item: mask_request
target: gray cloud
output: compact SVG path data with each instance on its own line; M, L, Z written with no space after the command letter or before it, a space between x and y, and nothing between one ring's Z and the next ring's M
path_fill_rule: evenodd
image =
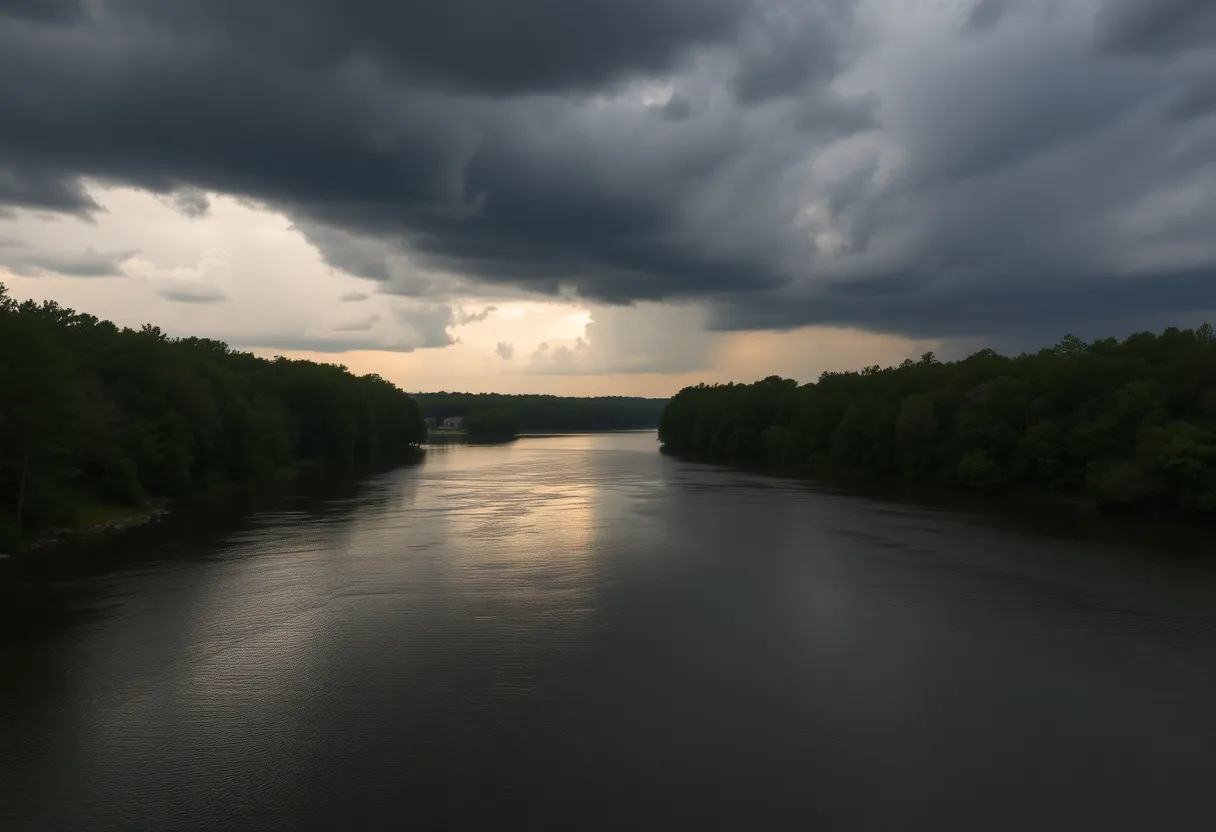
M185 216L192 218L199 218L207 215L210 208L209 198L205 192L199 189L191 187L185 187L171 193L167 199L168 204L175 210Z
M662 105L657 108L663 117L670 121L684 121L691 117L692 113L692 103L687 96L677 93L675 93Z
M80 19L85 14L79 0L6 0L3 11L5 15L26 20L45 23L60 23Z
M853 46L853 14L856 3L851 0L823 0L807 5L797 14L785 3L761 3L762 15L747 34L738 73L732 82L739 101L746 105L758 104L777 97L800 94L810 85L829 81L843 69Z
M371 296L369 294L362 292L355 291L342 294L339 299L341 302L360 302L368 300Z
M1011 8L1011 0L976 0L975 4L968 12L966 16L966 25L969 29L982 30L994 26Z
M838 323L919 335L981 334L1012 338L1072 320L1118 329L1149 316L1179 320L1216 304L1204 275L1216 268L1207 219L1216 213L1215 5L1205 0L1039 2L1028 15L1015 3L986 0L963 7L873 0L865 17L854 0L637 0L568 14L552 0L488 6L413 2L98 0L89 4L7 4L0 12L0 77L22 80L0 86L0 205L86 214L98 211L79 177L146 188L162 194L225 192L284 211L333 268L381 282L378 292L422 301L396 320L419 346L450 344L461 298L534 291L607 303L690 299L709 304L720 329ZM936 20L905 39L897 14Z
M1216 37L1216 6L1208 0L1105 0L1097 17L1097 41L1099 48L1108 53L1155 55L1198 49L1210 49Z
M357 54L384 72L395 82L433 85L446 90L472 90L498 96L538 92L596 90L630 76L666 72L676 67L689 50L708 44L729 42L751 5L737 0L619 0L611 5L588 4L574 13L566 0L522 0L508 4L469 0L453 0L440 4L420 1L264 0L254 8L239 0L128 0L109 8L166 35L194 34L195 43L234 48L236 54L255 52L272 43L280 59L297 67L335 68Z
M513 359L515 354L515 349L514 345L508 342L503 342L499 341L495 349L495 354L504 360L509 361Z
M626 80L673 69L707 48L735 42L754 14L751 0L630 0L631 8L556 17L535 30L522 23L548 15L551 0L538 0L475 16L479 25L447 27L449 13L423 3L260 3L256 13L237 15L235 3L163 3L96 3L97 16L53 31L0 15L0 77L22 77L22 87L60 104L53 109L35 105L39 96L0 87L0 105L12 118L0 138L0 161L70 175L78 173L167 192L192 187L252 197L288 211L333 267L393 284L393 292L422 297L435 290L426 273L442 270L546 293L569 289L589 297L623 301L779 283L784 279L765 260L772 238L742 239L713 252L697 242L703 216L688 214L699 189L719 190L707 175L731 165L750 167L767 178L800 148L753 147L759 130L727 112L662 124L645 119L645 109L616 103L617 117L606 123L594 99L547 94L512 97L513 92L616 91ZM274 24L285 14L294 20L289 32ZM407 14L411 24L398 30L388 24ZM699 212L729 208L703 200ZM405 246L410 264L392 263ZM566 36L552 30L554 21L573 30ZM435 46L464 38L460 49ZM81 199L65 208L90 209Z
M460 326L484 321L497 311L497 307L492 305L486 307L479 312L473 313L467 313L462 310L456 314L453 321L453 325Z
M51 274L84 278L125 276L121 264L139 254L138 250L103 252L90 247L78 252L31 252L13 244L0 245L0 267L8 270L17 275L33 277Z
M8 161L0 154L0 208L6 205L39 210L45 210L87 216L101 208L89 195L78 178L78 171L56 171L45 169L16 160Z
M432 304L420 303L394 310L394 315L398 323L414 336L410 341L412 348L429 348L450 346L458 341L446 330L455 324L455 316L452 309L449 305L438 303Z
M192 280L171 278L166 278L159 281L158 294L169 300L182 303L199 304L206 304L223 302L230 299L228 293L220 287L210 283Z
M370 331L376 323L381 320L381 316L374 313L362 318L341 323L334 326L332 331L339 332L359 332Z

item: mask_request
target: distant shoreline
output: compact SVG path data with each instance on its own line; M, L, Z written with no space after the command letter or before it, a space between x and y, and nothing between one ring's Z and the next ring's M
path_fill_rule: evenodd
M657 433L657 427L652 428L638 428L570 431L558 431L527 433L521 432L517 438L552 438L568 436L591 435Z
M514 439L530 439L555 438L571 436L637 434L652 433L657 434L657 427L651 428L637 428L593 430L554 431L542 432L519 432ZM468 432L461 430L437 430L428 433L427 443L432 445L432 440L439 440L440 445L447 440L468 440ZM469 444L488 444L484 443L469 442Z

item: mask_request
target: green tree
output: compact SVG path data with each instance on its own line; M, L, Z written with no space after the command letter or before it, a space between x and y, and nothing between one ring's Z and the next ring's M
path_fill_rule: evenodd
M375 374L356 378L343 367L283 359L263 360L207 338L172 338L153 324L127 330L51 302L16 304L0 286L0 547L15 546L18 538L51 525L71 525L81 510L96 502L139 506L148 495L176 497L224 483L248 482L304 464L349 467L391 464L414 454L427 433L416 401Z
M1207 324L1195 330L1168 329L1159 335L1145 332L1088 342L1068 334L1054 347L1009 358L985 349L961 361L943 363L931 354L887 368L872 366L853 373L824 373L815 383L800 385L774 376L752 384L700 385L683 389L669 401L660 418L659 435L664 452L693 458L761 466L815 476L901 480L912 483L932 483L994 493L1045 492L1128 510L1216 516L1216 336Z
M518 435L518 417L511 411L504 408L496 408L480 411L469 417L465 425L469 440L473 442L503 442L515 439Z

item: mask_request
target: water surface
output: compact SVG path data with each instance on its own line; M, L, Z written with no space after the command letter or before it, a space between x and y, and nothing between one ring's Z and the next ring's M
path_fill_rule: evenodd
M1111 545L1038 536L951 513L830 493L806 484L681 462L658 455L653 433L527 439L508 446L435 448L423 462L331 494L284 495L259 512L139 531L62 562L47 579L6 571L11 609L0 657L0 821L8 828L278 828L424 825L469 820L544 828L653 828L698 824L724 828L1168 828L1207 822L1216 808L1216 580L1203 559L1153 558Z

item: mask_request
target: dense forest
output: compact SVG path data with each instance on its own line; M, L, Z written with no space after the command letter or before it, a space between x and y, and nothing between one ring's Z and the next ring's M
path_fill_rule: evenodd
M942 363L931 353L894 367L822 375L817 382L804 385L774 376L755 383L689 387L676 394L663 413L658 433L665 452L705 460L747 465L816 477L877 480L939 485L993 493L1053 494L1101 506L1167 514L1216 515L1216 333L1206 324L1198 330L1167 329L1163 334L1143 333L1089 343L1069 335L1053 348L1009 358L987 349L958 362Z
M441 424L444 418L457 416L469 419L484 411L497 411L512 414L517 432L530 433L595 431L656 428L666 400L622 397L574 398L539 395L478 394L440 392L414 394L424 417L433 418Z
M178 497L222 484L247 482L307 464L352 468L396 462L410 456L427 435L417 403L395 386L375 375L356 377L342 367L279 358L268 360L231 350L222 342L198 338L169 338L158 327L124 328L52 303L14 302L0 283L0 553L47 527L78 525L81 515L110 507L137 507L150 497Z
M518 420L514 412L507 409L493 408L484 410L478 410L465 421L464 427L470 442L477 443L494 443L511 441L519 435Z

